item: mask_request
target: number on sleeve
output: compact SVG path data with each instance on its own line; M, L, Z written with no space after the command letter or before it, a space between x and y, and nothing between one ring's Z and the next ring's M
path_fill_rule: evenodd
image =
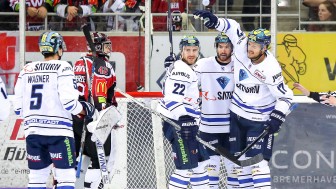
M286 94L287 91L285 90L284 83L280 83L277 87L280 92L284 94Z
M30 101L30 109L33 110L37 110L41 108L42 102L42 93L37 91L38 90L43 89L43 84L34 84L36 85L32 85L31 98L32 99L34 99Z
M174 88L173 92L174 94L183 95L184 96L185 85L183 84L178 83L174 83L175 90Z

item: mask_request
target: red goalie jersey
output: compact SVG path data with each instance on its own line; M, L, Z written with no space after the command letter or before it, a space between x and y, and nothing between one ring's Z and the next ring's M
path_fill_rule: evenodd
M85 56L78 60L75 64L74 71L77 82L78 91L80 92L80 98L88 100L88 92L90 89L92 94L95 106L99 111L108 107L111 105L117 106L117 104L114 93L114 89L116 86L116 76L113 68L111 63L105 60L101 57ZM87 64L87 70L89 74L89 82L91 82L91 89L87 85L86 78L86 74L85 61Z

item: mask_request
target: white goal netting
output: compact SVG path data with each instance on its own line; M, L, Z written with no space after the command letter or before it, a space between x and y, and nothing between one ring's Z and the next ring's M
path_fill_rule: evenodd
M122 119L121 123L124 127L114 131L113 136L116 140L116 162L115 160L116 171L112 179L112 183L104 188L123 189L162 189L167 188L167 183L170 175L174 169L173 160L171 154L171 148L169 143L164 137L162 131L161 119L156 116L151 114L149 110L124 97L118 98L118 108L122 115ZM136 100L142 102L148 107L155 108L160 97L160 93L149 93L143 92L141 93L130 93L131 96L136 97ZM220 188L222 189L226 188L225 185L226 173L225 168L221 166Z

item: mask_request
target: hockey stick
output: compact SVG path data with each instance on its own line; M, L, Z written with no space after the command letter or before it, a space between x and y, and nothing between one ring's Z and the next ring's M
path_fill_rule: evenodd
M269 133L269 127L267 127L255 140L244 149L236 155L236 159L238 159L245 154L249 150L258 142L263 138ZM296 103L294 103L290 108L286 114L286 116L290 114L293 110L297 108L298 104Z
M170 46L170 54L172 57L173 53L173 49L172 34L172 23L171 8L171 0L168 0L168 19L167 17L168 23L167 21L168 25L169 38Z
M234 163L238 165L243 167L255 164L263 160L263 156L261 154L249 159L245 160L237 160L235 156L230 153L229 151L222 147L215 147L203 140L197 136L196 135L196 140L208 148L228 159ZM180 126L170 119L164 116L158 112L151 108L147 106L130 95L122 91L118 88L114 89L127 98L136 103L142 107L147 109L148 110L153 114L159 117L173 126L178 130L182 129L181 128Z

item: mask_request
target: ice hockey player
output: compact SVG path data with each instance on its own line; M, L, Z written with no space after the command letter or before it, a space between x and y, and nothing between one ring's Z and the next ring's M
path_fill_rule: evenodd
M96 109L100 111L110 106L118 106L114 95L115 91L114 90L116 86L116 76L112 64L108 61L112 50L112 44L108 36L103 33L95 32L91 34L97 55L95 57L90 53L82 57L75 63L74 70L80 95L79 99L87 101L89 100L89 90L92 95ZM84 155L88 156L91 160L91 167L86 171L85 178L84 187L92 189L103 188L103 183L101 183L101 171L95 142L91 140L92 133L87 132L84 147ZM83 127L83 119L74 118L74 125L76 148L77 152L79 152L81 136ZM104 144L105 155L112 159L108 160L112 162L114 154L110 154L111 150L111 133ZM91 82L91 89L88 87L87 82ZM86 78L86 71L88 72L89 78Z
M200 136L204 141L208 142L214 146L221 146L229 150L230 145L229 141L230 121L230 114L229 105L230 107L234 86L234 70L233 59L231 58L233 50L233 45L228 37L222 32L215 37L214 46L216 50L217 56L212 56L207 58L203 58L197 61L194 69L197 75L200 88L202 93L201 106ZM219 189L220 158L220 155L213 151L214 150L207 149L209 156L210 154L209 167L208 169L209 173L210 189ZM234 164L230 161L224 158L225 167L228 174L227 177L227 188L232 189L232 180L237 179L236 177L232 177L232 173Z
M24 119L24 125L28 166L30 170L28 189L46 189L46 183L50 174L51 164L55 167L55 176L58 181L58 187L70 189L74 189L75 181L76 180L75 169L76 162L75 157L75 145L74 140L72 115L85 115L89 118L96 119L98 112L91 104L84 101L78 101L79 95L75 81L74 73L71 66L68 62L60 60L65 49L64 41L60 34L52 31L48 31L41 34L39 38L39 48L44 57L44 61L38 61L27 64L20 73L15 88L15 94L13 100L14 109L15 113Z
M336 106L336 91L330 92L314 92L310 91L307 89L302 85L298 83L294 83L293 86L300 91L306 96L313 99L314 100L322 104L324 104L330 106Z
M0 97L0 102L1 106L0 113L0 123L6 119L7 119L10 113L10 102L8 98L5 85L1 78L0 79L0 88L1 92Z
M168 189L176 189L187 188L188 184L190 183L193 189L204 189L209 188L209 180L207 171L208 157L205 147L196 140L198 130L199 108L199 93L197 76L193 69L193 67L199 56L200 45L198 39L194 36L190 35L182 38L179 44L181 58L170 65L164 85L162 90L164 97L159 104L157 109L160 113L173 121L181 127L180 131L176 130L172 125L167 122L163 122L163 131L165 136L172 145L173 157L176 169L170 177ZM176 56L172 55L166 58L166 60L174 60Z
M247 37L241 30L240 26L236 21L231 19L219 18L208 11L196 10L194 14L196 18L199 17L205 21L204 24L207 28L216 29L221 32L225 32L232 42L234 46L234 69L235 87L230 108L231 112L230 139L230 151L233 153L238 153L242 150L266 129L268 130L268 135L258 142L251 150L247 151L246 156L241 158L250 158L262 152L264 160L254 165L237 169L239 188L256 188L271 189L271 179L270 168L268 162L271 158L274 138L273 134L279 132L281 124L285 121L286 114L290 108L293 97L293 93L284 82L281 68L278 62L268 50L270 44L271 36L269 31L265 29L256 29L250 32Z

